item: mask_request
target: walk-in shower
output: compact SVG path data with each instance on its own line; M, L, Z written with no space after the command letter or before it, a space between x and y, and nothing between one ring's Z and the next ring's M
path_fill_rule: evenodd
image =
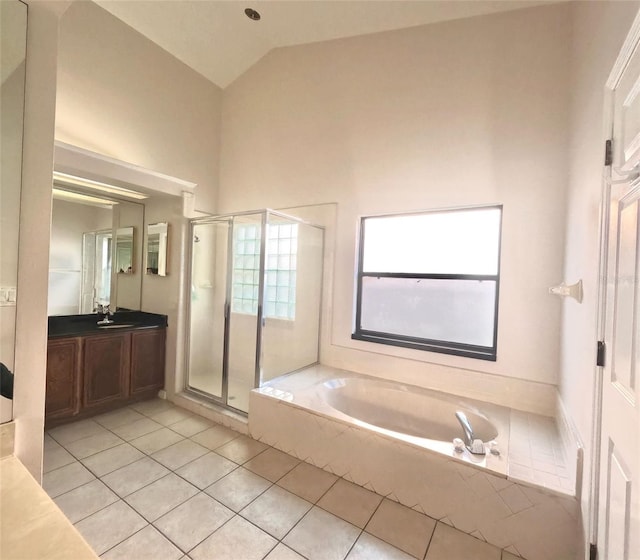
M324 232L322 228L270 209L192 220L191 225L191 255L187 382L186 390L197 393L225 406L248 413L249 392L265 382L318 361Z

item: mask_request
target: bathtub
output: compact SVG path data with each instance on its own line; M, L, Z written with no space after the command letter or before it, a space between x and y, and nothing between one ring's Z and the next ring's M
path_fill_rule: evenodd
M474 436L488 443L498 437L498 429L483 412L463 401L435 391L428 391L391 382L351 377L343 377L323 382L319 391L326 404L363 426L373 429L377 429L404 440L408 436L451 443L454 438L463 438L463 432L461 426L456 417L457 410L464 412L474 431Z
M273 381L250 393L249 432L251 436L289 454L503 549L531 560L551 560L574 557L580 503L572 489L550 489L533 466L528 470L530 478L510 472L510 446L515 448L514 457L521 457L526 449L537 451L545 442L538 434L526 434L537 416L493 404L318 365ZM499 454L474 455L465 449L461 452L455 451L453 439L463 437L463 431L455 416L456 411L464 411L478 439L497 445ZM514 432L515 440L509 441Z

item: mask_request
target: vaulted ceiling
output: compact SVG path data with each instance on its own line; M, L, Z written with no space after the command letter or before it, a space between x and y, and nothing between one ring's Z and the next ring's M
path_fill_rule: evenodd
M537 0L125 0L93 0L99 5L129 25L223 89L271 50L276 48L391 30L443 21L530 7L550 2ZM248 7L257 10L261 16L259 21L250 20L244 12Z

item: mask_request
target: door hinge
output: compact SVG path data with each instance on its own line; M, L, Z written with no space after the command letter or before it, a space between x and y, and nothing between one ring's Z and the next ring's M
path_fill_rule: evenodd
M597 545L595 544L590 543L590 549L589 560L597 560L598 555L597 552Z
M608 166L612 165L613 161L612 142L611 138L605 141L605 151L604 166Z
M606 349L606 343L603 341L597 341L597 356L596 365L600 367L605 367Z

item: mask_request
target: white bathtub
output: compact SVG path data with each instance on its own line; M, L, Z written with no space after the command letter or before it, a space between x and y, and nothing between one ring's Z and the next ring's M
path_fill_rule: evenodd
M487 442L494 440L498 437L498 429L482 412L468 403L447 395L386 381L351 377L343 377L323 382L319 391L326 403L337 411L369 427L382 429L399 437L408 436L451 443L454 438L463 438L463 430L455 415L458 410L464 412L473 429L475 437Z

